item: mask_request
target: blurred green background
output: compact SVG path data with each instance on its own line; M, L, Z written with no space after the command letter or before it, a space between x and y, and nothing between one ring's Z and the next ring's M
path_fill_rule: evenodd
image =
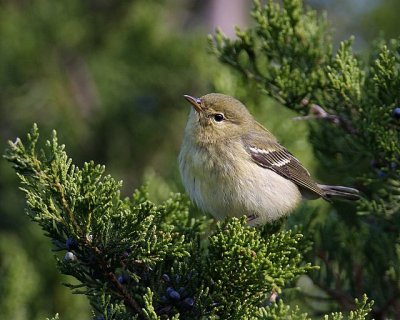
M312 151L307 141L307 125L290 120L295 115L268 100L252 85L241 81L207 52L207 35L218 25L229 35L233 35L233 24L244 25L251 23L249 15L250 1L120 0L70 0L66 1L44 0L0 0L0 149L5 150L8 140L24 136L35 121L39 126L42 136L49 137L52 129L56 129L61 142L66 144L68 153L77 165L90 160L107 165L107 172L124 181L123 196L129 196L135 188L147 180L153 201L164 200L170 192L183 191L178 174L176 159L189 107L183 98L183 93L198 96L214 91L233 95L245 102L260 121L276 135L313 173L318 165L312 161ZM0 319L44 319L58 312L63 319L90 319L91 313L85 297L73 295L60 283L71 280L60 276L56 270L50 243L41 232L24 214L24 200L22 192L18 192L17 178L9 164L2 158L0 167ZM332 26L336 43L352 34L357 35L356 48L362 52L382 30L387 37L398 36L397 14L400 10L400 2L395 0L332 1L326 0L306 2L319 10L326 10Z

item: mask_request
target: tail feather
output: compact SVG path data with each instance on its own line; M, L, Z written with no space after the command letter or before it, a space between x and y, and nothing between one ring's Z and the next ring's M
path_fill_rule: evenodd
M330 199L332 197L337 197L349 200L357 200L361 198L360 194L358 190L354 188L339 186L323 185L319 184L318 186L326 193L326 198Z

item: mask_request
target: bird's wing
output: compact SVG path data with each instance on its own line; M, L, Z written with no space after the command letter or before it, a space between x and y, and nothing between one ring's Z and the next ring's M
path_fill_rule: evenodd
M276 141L268 141L264 135L246 135L241 138L245 148L255 163L262 167L269 169L290 180L304 190L313 193L326 199L325 193L311 177L309 173L295 157L285 148Z

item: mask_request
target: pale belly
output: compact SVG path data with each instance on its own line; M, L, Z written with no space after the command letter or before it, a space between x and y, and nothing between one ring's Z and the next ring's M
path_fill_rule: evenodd
M256 217L251 224L262 224L276 220L289 214L296 206L301 199L301 194L295 184L272 171L259 166L248 157L244 156L240 157L244 163L237 163L238 157L228 155L223 161L216 161L209 157L200 157L196 150L187 151L182 148L179 160L180 170L184 186L192 201L201 209L212 214L215 218L220 220L226 217L240 217L244 215ZM219 168L216 163L223 164Z

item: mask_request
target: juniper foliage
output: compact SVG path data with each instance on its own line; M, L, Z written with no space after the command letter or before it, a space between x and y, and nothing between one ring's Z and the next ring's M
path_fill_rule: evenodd
M205 218L190 218L188 201L178 193L161 205L155 205L148 200L145 188L136 191L131 198L121 199L119 191L122 183L105 174L105 167L88 162L81 168L76 167L58 142L56 132L43 148L38 147L39 130L35 124L24 145L20 139L10 143L6 157L13 165L21 182L21 189L26 195L28 216L40 226L53 243L58 269L63 273L74 277L79 281L78 285L67 284L74 293L86 294L98 319L276 319L287 316L296 319L307 319L298 309L293 310L281 301L276 303L269 297L293 285L293 280L299 275L304 274L314 268L308 263L304 263L303 254L309 246L300 233L289 231L260 230L246 226L246 219L232 219L218 225L215 231L206 238L204 230L209 230L210 221ZM370 309L371 303L364 300L357 310ZM365 315L358 311L356 319L364 319Z
M304 7L301 0L285 0L280 4L268 0L265 5L255 0L252 15L255 25L245 30L237 29L236 39L229 39L220 31L210 38L210 47L219 60L240 73L245 80L256 83L262 92L300 114L297 119L308 120L310 131L310 140L320 165L319 174L321 180L341 184L353 184L366 195L355 207L343 204L334 204L335 212L321 224L321 218L311 214L306 215L304 230L316 241L309 257L313 263L321 266L321 272L311 274L314 281L334 301L344 310L355 307L352 297L365 293L376 301L372 315L378 319L400 317L400 166L400 125L398 112L400 103L400 40L376 41L367 54L361 56L354 53L352 49L353 38L341 42L338 49L334 51L325 16L318 16L316 12Z

